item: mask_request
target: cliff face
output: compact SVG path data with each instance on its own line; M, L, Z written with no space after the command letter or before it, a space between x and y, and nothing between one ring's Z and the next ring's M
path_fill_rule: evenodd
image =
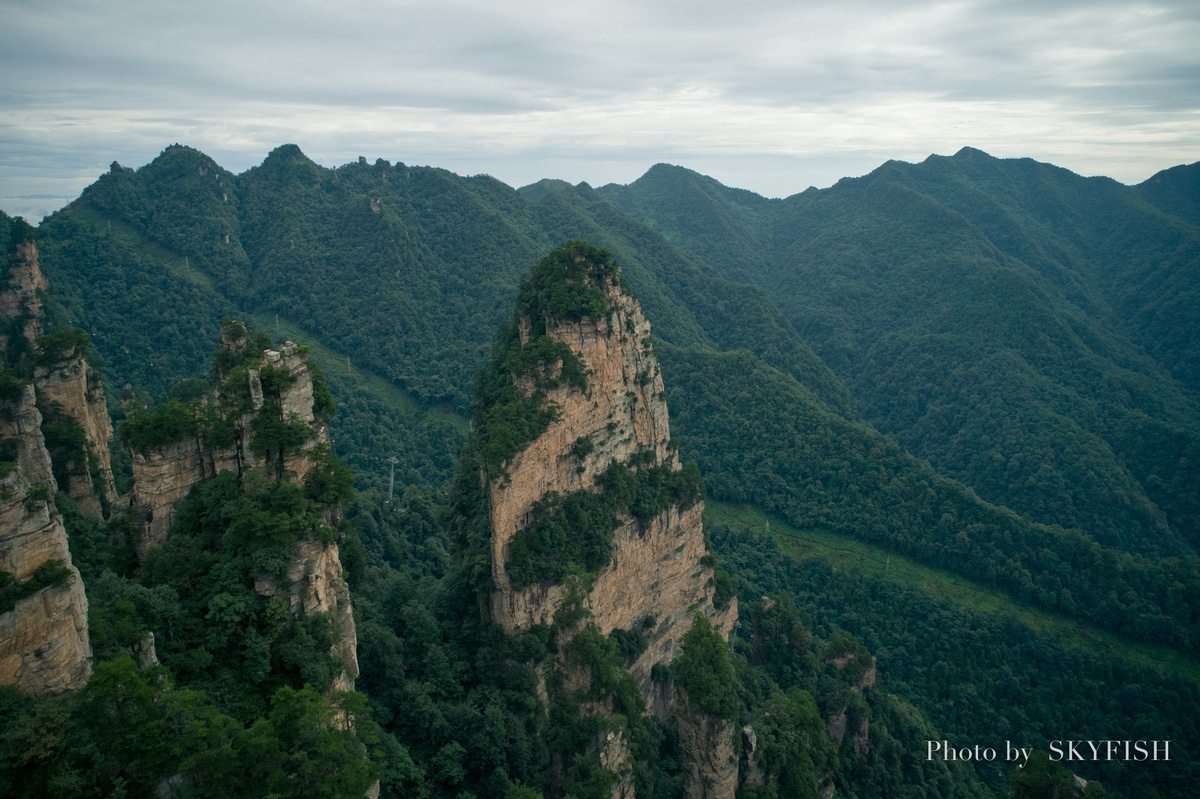
M335 678L331 691L352 691L359 672L356 649L357 639L348 586L343 578L343 572L337 544L326 545L314 540L301 541L299 550L287 574L289 584L288 595L291 612L296 615L320 612L328 614L335 624L336 639L333 650L344 670ZM281 592L273 579L265 578L256 581L255 591L262 596L274 596Z
M86 451L72 463L64 465L69 473L68 485L60 486L79 506L83 512L94 517L102 517L104 505L111 506L117 499L111 466L110 443L113 432L98 374L89 365L81 344L75 343L60 351L52 346L52 353L40 352L33 370L38 402L43 406L72 419L83 431ZM8 334L21 334L27 362L32 360L37 341L43 334L43 295L47 289L47 282L40 268L36 241L27 240L17 243L10 259L6 284L0 292L0 319L16 320L17 326L0 333L0 349L9 348Z
M684 794L687 799L732 799L736 793L739 777L737 752L734 747L734 736L741 733L735 722L696 712L690 707L685 693L679 692L676 705L679 721L679 746L684 767Z
M139 555L163 540L175 521L174 505L198 483L223 471L241 472L247 468L266 468L278 454L267 451L260 456L254 453L252 423L265 404L261 375L265 367L287 375L289 382L280 392L277 411L285 418L292 414L311 429L311 436L297 448L285 452L281 471L297 481L303 480L311 465L309 454L317 444L328 444L328 431L314 413L312 374L305 356L293 342L287 341L277 350L265 350L257 366L246 370L242 389L250 396L250 405L246 412L232 422L233 440L224 446L214 446L200 435L190 436L145 449L131 449L134 488L131 505L142 520L143 532L137 546ZM241 354L246 341L235 337L223 339L222 345L228 351ZM219 399L215 396L209 399L215 404Z
M0 292L0 319L20 318L19 332L30 344L42 334L42 303L41 296L47 290L47 282L39 267L37 245L32 239L16 243L14 255L10 258L6 284ZM8 331L0 331L0 349L8 346Z
M36 368L34 377L40 402L55 406L78 423L84 434L87 455L94 461L96 480L88 463L72 464L69 486L63 487L83 512L94 517L101 517L105 505L111 507L118 501L111 464L110 444L113 432L99 378L79 349L75 348L54 363Z
M243 383L226 383L207 400L212 406L221 403L220 391L242 393L250 399L244 412L229 422L234 435L226 446L212 446L200 433L143 450L131 449L134 484L132 507L142 520L142 535L137 544L139 556L163 541L176 521L175 505L198 483L223 471L270 470L288 480L301 483L312 466L311 453L316 446L330 443L326 426L314 411L314 381L304 353L290 340L275 350L265 350L255 365L236 373ZM256 581L255 589L261 596L287 595L292 614L327 613L334 622L337 637L333 649L343 668L330 690L351 691L359 672L356 652L357 640L349 593L336 544L326 544L310 538L299 542L297 551L287 573L287 588L281 588L274 579L264 577ZM254 420L259 414L273 414L307 428L307 438L296 446L280 449L255 446ZM231 355L243 357L246 345L245 335L229 335L228 328L221 345ZM278 389L264 388L264 377Z
M131 454L134 487L131 504L135 518L141 517L142 533L135 546L140 558L149 548L163 541L176 520L175 503L184 497L199 482L224 470L236 469L236 461L231 452L213 450L205 447L197 437L167 443L144 452L133 450Z
M28 693L59 693L83 686L91 673L86 601L82 580L72 563L64 527L52 504L56 487L49 457L41 431L41 413L37 410L33 386L24 386L17 397L0 407L0 439L17 442L15 463L0 480L0 571L7 572L13 582L38 581L45 569L57 561L64 573L47 585L17 601L10 612L0 613L0 684L13 685Z
M669 421L661 372L650 345L650 326L636 301L612 281L602 286L611 309L607 317L563 324L547 321L547 335L571 347L587 371L588 391L565 386L549 391L547 399L559 407L558 420L508 462L507 475L493 480L489 487L493 583L492 618L510 632L552 622L567 593L566 586L542 582L519 591L513 588L506 569L513 537L528 520L533 504L550 494L596 489L597 478L614 462L623 463L642 453L653 453L645 465L680 469L677 455L670 447ZM701 563L706 553L702 529L702 502L684 510L672 505L644 525L629 518L614 532L612 561L597 574L586 600L595 624L606 634L615 629L634 629L649 616L656 624L645 633L649 645L630 668L647 703L651 705L650 671L655 664L669 664L696 611L705 614L727 638L737 615L736 604L722 612L713 606L712 568ZM573 453L581 437L591 441L591 451L582 459ZM532 333L528 320L523 321L520 332L524 344Z
M679 475L682 467L671 443L663 379L651 345L649 323L615 271L577 270L567 265L566 292L588 285L582 303L596 311L558 319L536 307L515 321L521 352L558 353L557 360L544 358L537 371L511 371L516 391L528 400L544 390L543 408L554 409L546 429L504 462L503 473L488 482L492 583L491 618L510 633L553 623L573 591L581 590L590 621L603 634L627 630L644 638L647 646L626 665L650 711L661 718L679 717L681 741L687 741L689 785L706 786L688 796L732 799L737 782L737 758L733 756L733 725L687 710L684 695L650 679L654 666L671 664L697 613L705 616L727 641L737 617L736 601L722 611L714 607L713 568L707 561L702 525L703 502L669 501L637 519L631 508L616 512L616 526L611 535L611 556L570 587L557 579L513 581L515 542L550 504L586 492L603 496L609 490L614 468L634 478L638 473ZM600 765L614 774L613 797L633 798L629 752L619 733L610 732L593 753ZM529 286L519 307L534 295L554 305L558 285ZM571 361L571 370L586 377L586 383L564 379ZM577 266L590 257L567 247ZM560 641L575 632L559 629ZM567 537L579 534L568 522ZM602 707L588 712L609 715Z

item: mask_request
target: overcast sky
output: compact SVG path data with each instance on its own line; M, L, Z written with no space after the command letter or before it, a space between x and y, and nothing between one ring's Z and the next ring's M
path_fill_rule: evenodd
M140 167L175 141L199 148L236 173L261 162L271 148L290 141L327 167L366 157L445 167L461 174L488 173L516 187L548 176L596 185L631 182L657 161L678 164L768 196L783 196L867 172L888 159L915 161L970 145L1001 157L1025 156L1135 184L1163 168L1200 159L1200 3L1006 2L842 2L614 0L604 2L461 0L433 2L326 0L0 0L0 209L37 218L73 198L115 161Z

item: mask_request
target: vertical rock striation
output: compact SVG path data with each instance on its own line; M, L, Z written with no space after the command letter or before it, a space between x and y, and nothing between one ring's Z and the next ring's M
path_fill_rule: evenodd
M662 374L651 345L649 323L615 271L611 276L571 277L568 282L587 279L603 294L603 312L564 320L534 309L530 315L518 315L516 325L521 347L533 346L542 335L570 348L586 376L586 388L558 383L545 391L545 406L557 409L545 430L504 462L503 473L488 480L492 581L491 618L510 633L552 622L573 589L553 578L522 587L514 584L510 570L514 539L532 520L539 502L581 491L602 492L605 473L616 463L635 471L659 468L679 473L681 466L671 442ZM737 616L736 600L723 611L714 606L713 569L709 563L702 528L702 501L689 505L669 504L646 521L623 512L612 536L612 557L586 581L584 603L596 627L605 635L615 630L638 630L648 644L628 667L649 709L662 718L676 711L675 692L663 691L650 680L653 667L670 663L697 613L704 615L727 640ZM726 731L704 730L695 745L696 769L706 769L708 760L728 761L722 752L708 751L714 746L732 749L732 726L725 744L716 742ZM513 379L526 398L535 392L528 375L513 373ZM570 255L578 264L599 252L580 244ZM736 786L736 758L731 783L724 776L717 782ZM704 794L732 797L732 792Z
M117 498L111 466L110 443L113 432L98 374L88 362L84 350L87 337L80 331L73 331L79 335L57 343L43 339L43 298L48 286L39 264L37 243L30 236L14 243L4 288L0 292L0 320L10 320L0 332L0 349L13 354L21 353L22 369L32 369L38 402L43 409L52 409L52 415L64 415L78 424L84 435L84 452L72 463L62 464L68 473L68 485L59 486L90 516L101 517L105 506L111 507ZM18 335L23 342L9 341Z
M342 666L342 671L335 677L330 691L352 691L359 673L356 631L348 587L344 579L337 544L326 545L311 539L301 542L287 574L289 607L293 615L320 613L327 613L335 625L336 636L333 651ZM260 578L255 585L256 592L263 596L274 596L281 591L272 578Z
M6 349L10 346L9 336L18 335L30 344L42 334L42 298L47 288L47 282L39 267L37 244L30 236L16 242L10 255L5 284L0 292L0 320L17 319L17 325L0 331L0 349Z
M691 708L685 693L679 692L675 708L679 719L679 748L682 755L684 791L685 799L733 799L738 785L737 751L734 747L734 736L741 733L735 722L696 711Z
M510 632L552 622L568 591L563 584L543 582L517 591L506 573L512 538L528 521L533 504L552 493L563 495L579 490L597 490L597 479L614 463L624 463L642 455L641 465L681 468L671 442L662 374L650 342L650 326L635 299L616 281L604 281L600 287L608 302L608 315L569 323L546 319L546 335L569 346L587 370L587 391L564 385L548 392L547 401L558 406L558 419L507 463L506 474L489 482L493 584L492 619ZM703 562L706 551L702 527L702 502L685 509L670 505L645 525L628 517L614 533L612 561L597 573L587 601L594 623L606 634L615 629L635 629L650 617L656 623L646 634L649 644L630 669L647 703L651 705L650 671L655 664L669 664L695 613L701 612L728 638L737 615L736 602L723 612L713 606L712 568ZM522 345L532 336L530 319L519 320ZM581 458L576 455L581 438L590 442L590 452Z
M90 366L80 347L74 347L49 364L36 366L34 377L39 401L72 418L83 431L86 449L85 458L91 463L71 464L69 485L63 487L84 513L99 519L105 507L112 507L118 501L111 464L110 444L113 431L98 373Z
M0 440L6 441L16 460L0 464L0 566L8 581L37 588L32 593L15 601L11 610L0 613L0 685L13 685L29 693L59 693L83 687L91 672L91 652L87 623L87 603L81 578L72 563L66 533L52 502L56 488L49 456L41 432L41 415L36 406L34 387L26 385L17 390L17 396L0 401ZM40 582L48 569L59 573L44 586Z
M276 350L265 350L257 364L238 376L245 384L225 387L246 392L250 403L236 418L231 420L232 439L215 445L198 430L177 439L143 448L130 448L134 483L131 505L141 520L143 531L137 547L139 554L163 540L176 520L174 507L196 484L223 471L241 472L251 468L264 468L273 463L279 454L269 451L255 455L252 422L266 404L260 375L265 367L287 375L287 385L281 389L277 408L271 408L285 419L291 416L309 426L311 434L298 448L284 452L281 472L301 482L311 466L310 453L317 445L329 443L327 428L314 412L313 379L305 354L292 342L286 341ZM246 345L244 330L241 336L223 335L222 346L225 351L240 356ZM220 403L219 391L207 399L212 406Z
M222 383L205 401L220 413L233 407L235 415L224 421L224 439L214 444L200 427L177 439L141 448L131 447L134 488L131 504L142 523L142 534L136 546L140 556L164 540L176 521L175 505L197 484L224 471L269 470L282 479L302 482L313 465L312 453L316 447L330 444L326 425L315 411L313 374L303 350L288 340L277 349L267 349L245 369L231 368L221 377ZM255 589L262 596L286 595L293 614L328 613L338 633L332 650L343 667L330 690L351 691L358 674L356 627L337 545L311 539L301 540L286 576L288 585L283 588L271 577L257 579ZM306 428L304 438L294 447L256 446L255 418L270 413L283 422ZM221 347L231 362L246 362L247 335L243 326L234 322L223 330ZM230 395L244 399L242 404L229 405Z
M42 429L43 418L37 403L55 400L53 387L47 397L27 380L33 371L35 344L43 335L43 296L48 286L39 266L37 245L31 228L17 220L0 294L0 350L6 355L0 393L0 576L12 601L0 605L0 685L13 685L29 693L60 693L84 686L91 670L86 598L83 583L71 559L66 532L53 503L58 488ZM95 501L95 494L79 495ZM108 455L106 439L103 454Z

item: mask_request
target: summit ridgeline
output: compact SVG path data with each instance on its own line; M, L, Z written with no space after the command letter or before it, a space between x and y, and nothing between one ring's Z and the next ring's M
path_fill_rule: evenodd
M651 344L650 326L608 252L573 240L535 264L520 287L513 321L502 330L489 368L481 375L474 413L481 468L488 490L492 580L490 617L512 635L542 625L556 627L561 645L584 630L638 642L625 653L625 665L649 711L660 718L680 714L682 742L688 729L702 730L693 744L695 762L716 762L723 770L730 758L712 754L728 745L722 723L689 724L687 689L661 677L680 653L685 636L696 626L727 641L737 617L736 599L719 608L714 599L714 574L702 530L703 486L696 465L681 466L670 432L662 374ZM736 758L726 774L696 772L689 796L731 796L736 777ZM618 772L620 741L611 734L599 757ZM564 682L596 680L576 670Z

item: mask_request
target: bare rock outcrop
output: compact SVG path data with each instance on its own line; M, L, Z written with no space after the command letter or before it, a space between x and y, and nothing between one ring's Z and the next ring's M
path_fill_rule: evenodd
M68 485L60 486L79 506L83 513L100 518L104 506L111 506L116 500L109 447L113 432L98 374L90 365L83 350L87 339L81 331L73 331L82 337L82 344L77 337L60 351L34 353L43 334L43 296L49 286L40 268L37 244L31 237L17 242L10 257L5 284L0 290L0 319L16 319L24 343L17 349L24 352L25 369L32 368L38 401L42 408L70 417L83 431L86 450L75 463L65 464L69 473ZM0 351L8 351L7 330L0 333Z
M224 376L224 383L205 400L214 408L234 408L237 416L227 420L226 433L232 432L231 438L218 446L206 439L203 431L155 446L131 449L134 484L132 507L142 521L142 534L136 546L140 556L165 539L176 521L176 505L197 484L226 470L240 474L252 469L265 470L281 478L301 483L312 467L314 447L329 444L327 428L314 409L314 379L304 351L289 340L275 349L267 349L246 368ZM336 545L310 538L300 541L282 588L274 578L265 576L257 579L255 589L262 596L286 595L293 615L327 613L335 625L334 653L343 668L329 689L340 691L352 691L359 672L356 650L357 640L349 593ZM256 446L254 420L260 414L272 414L289 424L304 425L308 431L303 441L291 447ZM247 344L245 327L235 323L224 328L221 347L237 360L244 359ZM249 399L244 405L221 404L231 393Z
M287 340L276 350L266 350L256 365L245 370L243 389L248 393L251 405L232 421L232 441L215 446L199 433L150 447L130 449L134 486L131 504L142 525L142 534L137 544L139 555L163 540L175 521L174 505L198 483L223 471L241 472L247 469L280 466L279 471L297 481L302 481L311 466L311 452L316 445L329 443L327 428L314 412L313 379L305 354L296 344ZM256 414L273 412L307 424L312 434L298 447L284 451L279 465L279 453L268 450L259 455L255 453L252 422ZM261 377L264 367L287 377L272 407L264 411L265 398ZM244 335L223 337L222 346L228 351L240 354L246 345ZM216 404L221 400L215 393L209 402Z
M738 785L738 757L734 744L734 736L742 732L733 721L694 711L689 704L686 693L677 687L676 711L679 722L679 744L683 765L684 796L688 799L734 799Z
M47 289L47 281L39 267L37 243L31 238L15 243L14 252L10 257L5 283L0 289L0 319L20 318L20 333L25 340L31 343L42 334L42 297ZM0 350L8 349L7 331L0 331Z
M337 544L326 545L316 540L308 539L300 543L298 552L287 573L289 606L293 615L320 613L327 613L335 625L335 642L333 650L342 666L342 672L334 678L331 691L351 691L358 676L357 639L348 586L344 579ZM256 581L255 591L263 596L275 596L281 592L274 578L264 577Z
M553 495L563 497L579 491L603 492L602 477L616 463L633 470L662 469L678 473L682 467L671 441L663 378L651 344L649 324L636 300L627 292L614 267L609 275L583 269L589 277L567 277L568 291L584 279L601 292L603 312L571 319L518 317L516 331L523 348L543 334L557 346L566 345L586 377L586 389L557 380L547 388L514 371L513 380L526 397L545 387L545 406L555 408L554 418L542 433L505 461L503 474L488 480L492 580L491 619L511 633L553 623L572 591L582 587L590 622L604 635L616 630L638 631L647 645L628 666L649 711L663 718L674 713L680 716L681 743L686 735L688 768L699 791L688 796L732 799L738 782L732 723L688 710L678 693L651 679L653 668L673 661L697 614L702 614L727 641L737 617L736 600L722 611L714 605L714 574L702 532L702 502L667 505L649 519L619 514L609 561L574 588L549 579L523 587L514 584L509 572L514 539L532 520L536 504ZM633 785L619 778L629 770L629 753L612 734L599 745L599 764L618 776L612 796L632 799ZM586 246L562 250L579 265L589 257ZM555 368L563 370L566 353Z
M582 489L595 491L597 478L614 462L624 462L641 453L652 453L645 465L681 468L671 444L662 375L650 343L650 326L636 301L613 281L602 286L610 306L607 317L562 324L547 322L547 335L570 346L587 370L588 391L565 386L549 391L548 400L559 407L558 419L507 464L507 474L492 481L489 487L493 584L492 619L510 632L552 622L569 590L561 584L540 583L521 590L514 589L506 571L513 536L528 520L533 504L553 492L565 494ZM649 705L651 700L650 670L657 664L669 664L696 611L704 614L727 639L737 618L736 602L722 612L713 606L713 568L703 562L706 551L702 527L702 502L689 508L669 507L645 525L629 518L614 534L612 561L597 574L586 601L594 622L606 634L615 629L633 629L649 616L656 622L646 634L649 645L630 669ZM591 442L590 452L581 460L574 454L581 438ZM520 335L530 336L528 324Z
M114 432L99 377L79 348L74 348L60 359L47 365L38 365L34 375L39 400L74 419L84 433L87 456L94 461L95 481L89 463L71 464L69 486L63 487L84 513L99 518L105 505L112 507L118 499L111 464L110 443Z
M16 602L9 612L0 613L0 685L13 685L28 693L62 693L85 685L91 671L86 599L82 581L71 560L65 529L52 503L56 486L41 430L41 415L36 406L34 388L27 385L20 388L18 396L0 404L0 439L14 443L16 459L3 464L4 475L0 480L0 569L12 582L28 584L39 579L44 569L57 565L58 578Z

